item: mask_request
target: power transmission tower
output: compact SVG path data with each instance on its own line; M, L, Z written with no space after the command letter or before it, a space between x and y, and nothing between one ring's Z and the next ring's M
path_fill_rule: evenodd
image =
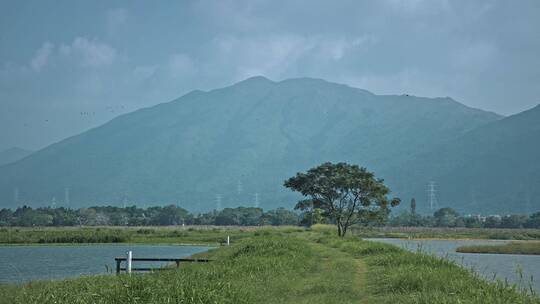
M260 194L256 193L254 195L254 204L255 208L258 208L259 206L259 195Z
M428 188L427 190L429 203L430 205L430 210L433 211L436 207L437 209L438 205L436 193L436 185L434 181L430 181L428 184Z
M14 189L14 203L17 204L18 204L19 200L19 189L20 188L16 187Z
M64 198L64 202L66 206L68 206L70 202L70 189L69 187L65 187Z
M220 194L216 194L216 199L215 197L216 205L216 210L218 211L222 209L222 196Z
M237 185L237 194L240 195L243 191L243 185L241 180L238 180Z

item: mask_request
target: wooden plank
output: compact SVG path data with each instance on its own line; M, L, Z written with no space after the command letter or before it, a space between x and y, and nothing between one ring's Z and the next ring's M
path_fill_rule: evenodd
M132 261L150 261L161 262L159 261L168 262L209 262L213 260L205 259L196 259L176 258L132 258ZM114 259L117 261L126 261L126 257L118 257Z
M132 268L132 271L154 271L171 270L175 268ZM125 268L120 268L121 271L125 271L127 269Z

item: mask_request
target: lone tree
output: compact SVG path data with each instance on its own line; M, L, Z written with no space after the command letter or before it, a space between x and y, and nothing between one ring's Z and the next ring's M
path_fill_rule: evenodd
M343 237L351 225L377 221L381 221L387 217L391 207L397 206L400 202L399 198L388 199L387 195L391 192L384 184L382 179L375 178L374 174L359 166L342 163L335 164L327 162L304 173L298 173L284 182L284 186L300 193L309 199L299 202L294 209L307 210L315 208L323 210L323 215L336 223L338 230L338 236Z

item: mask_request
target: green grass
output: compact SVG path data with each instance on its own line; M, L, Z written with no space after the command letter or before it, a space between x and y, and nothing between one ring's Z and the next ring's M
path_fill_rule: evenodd
M235 227L197 226L172 226L170 227L72 227L58 228L54 227L46 228L0 228L0 245L17 244L42 244L125 243L174 244L188 244L215 245L220 243L229 235L236 240L264 231L296 232L304 229L297 227ZM382 228L354 228L352 233L363 238L383 237L388 238L429 238L452 239L492 239L515 240L540 240L540 229L480 229L458 228L434 228L404 227L398 228L384 227ZM331 225L327 229L334 229Z
M362 228L357 227L352 230L354 234L363 238L400 238L423 239L486 239L509 240L540 240L540 229L512 229L478 228L442 228L420 227L384 227Z
M497 245L481 245L461 246L456 249L457 252L466 253L481 253L504 254L517 254L536 255L540 255L540 242L531 241L529 242L513 242L505 244Z
M276 235L254 236L229 247L223 247L207 254L216 261L206 264L191 264L180 269L144 275L99 276L52 282L36 282L16 288L10 286L1 291L5 296L0 299L0 303L177 303L353 303L362 296L362 291L358 286L356 262L347 255L335 250L301 240L292 235Z
M292 229L268 229L245 231L239 234L242 238L231 246L220 247L202 255L216 260L210 263L190 264L177 269L142 275L94 276L60 281L38 282L0 287L0 303L29 304L40 303L98 303L102 304L119 303L311 303L485 303L540 304L540 299L514 287L501 283L490 283L449 261L427 255L409 252L392 245L362 240L352 237L341 239L336 238L334 228L325 226L315 226L312 230Z
M225 240L227 235L236 240L253 234L255 230L271 230L276 228L271 227L251 228L199 226L187 227L174 227L122 227L118 228L106 227L76 227L54 228L4 228L0 229L0 244L68 244L73 243L77 244L88 243L137 243L160 244L189 244L216 245ZM279 231L297 231L302 229L297 227L282 227Z
M528 291L500 282L490 283L485 281L480 277L450 261L429 255L409 252L392 245L368 241L360 241L351 238L343 240L325 237L318 237L316 241L345 252L356 258L362 259L368 269L367 277L369 279L365 288L370 290L371 298L370 303L423 303L427 304L436 303L498 303L503 304L540 303L540 299Z

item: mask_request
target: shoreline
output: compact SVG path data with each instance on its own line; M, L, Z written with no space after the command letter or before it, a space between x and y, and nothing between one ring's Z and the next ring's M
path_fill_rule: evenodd
M105 274L90 275L56 280L31 281L17 284L0 284L0 291L3 295L0 304L6 303L34 304L49 303L53 295L59 304L72 303L76 300L82 303L132 303L135 298L144 303L160 303L180 297L188 299L197 294L199 302L226 303L267 303L270 298L283 304L305 302L343 303L360 302L369 298L369 303L411 303L416 299L430 299L437 298L449 302L477 303L472 301L481 297L485 303L519 303L540 304L539 298L512 284L506 285L499 282L490 282L451 261L421 253L410 252L393 245L359 239L353 235L343 238L337 238L333 226L293 232L280 229L244 235L242 241L205 252L206 257L213 259L213 263L187 264L182 268L137 275L122 274L118 276ZM313 286L326 286L322 291L312 293ZM216 231L213 236L219 240L221 233ZM114 243L121 245L142 243ZM401 290L397 294L390 290Z

